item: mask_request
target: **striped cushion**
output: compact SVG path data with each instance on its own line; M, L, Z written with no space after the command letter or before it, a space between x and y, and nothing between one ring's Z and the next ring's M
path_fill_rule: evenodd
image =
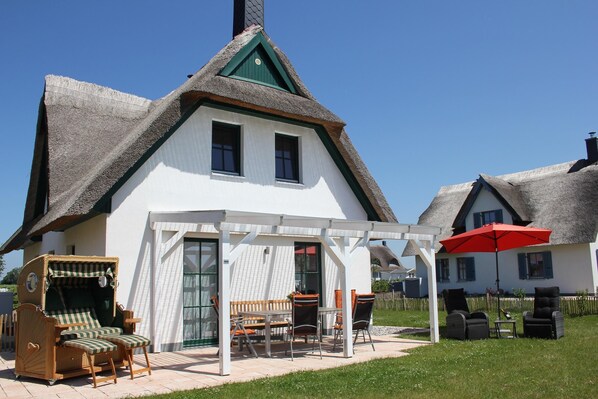
M115 345L110 342L102 340L90 338L83 338L66 341L63 346L75 348L82 350L91 355L94 355L100 353L116 351L117 349L116 345Z
M131 334L124 335L112 335L102 336L99 338L119 345L123 345L127 349L135 348L140 347L147 346L151 344L151 340L145 337L137 335Z
M61 335L62 340L68 340L82 338L97 338L106 335L118 335L122 333L122 329L118 327L101 327L97 328L86 329L73 331L66 330L62 332Z
M100 328L101 326L98 320L94 308L81 308L79 309L55 310L47 312L48 316L57 318L59 323L59 324L82 323L86 323L85 325L81 326L70 327L67 331L73 331L96 328Z

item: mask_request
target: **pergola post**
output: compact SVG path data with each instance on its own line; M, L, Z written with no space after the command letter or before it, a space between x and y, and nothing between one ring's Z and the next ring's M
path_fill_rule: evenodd
M328 235L328 231L324 231L319 238L328 254L339 268L340 272L340 282L342 294L342 308L343 330L343 357L348 358L353 357L352 324L352 318L351 277L351 267L350 257L348 253L349 241L349 237L341 237L337 240L341 243L339 245Z
M219 372L221 376L230 375L231 371L231 353L229 335L230 337L230 242L230 232L227 230L219 230L218 253L219 257L218 262L218 270L219 278L218 282L219 292L219 313L218 322L219 344Z
M152 265L150 275L151 284L150 303L151 314L150 319L151 323L150 327L151 333L151 339L153 343L153 351L158 353L161 352L161 346L162 340L159 334L158 328L159 324L157 320L159 312L158 305L159 301L157 299L158 291L158 279L157 275L161 264L162 251L162 231L161 227L158 223L154 230L153 238Z
M426 266L427 270L428 282L429 311L430 329L430 339L433 344L439 342L438 308L435 259L435 252L431 241L410 240L415 244L416 250Z

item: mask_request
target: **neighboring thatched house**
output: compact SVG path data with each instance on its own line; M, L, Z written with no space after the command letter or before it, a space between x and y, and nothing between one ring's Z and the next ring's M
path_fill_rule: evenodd
M372 278L376 280L390 280L403 279L409 276L410 273L415 271L414 268L406 268L402 263L397 255L387 246L385 241L383 241L382 245L370 245L370 254L372 269Z
M178 350L182 347L213 344L229 334L228 305L230 300L260 300L284 298L292 291L320 293L322 306L334 306L334 290L370 292L370 257L367 247L370 239L414 239L430 243L439 229L399 225L381 190L365 166L344 129L344 121L320 104L308 91L283 52L278 49L263 30L263 0L236 0L233 40L175 90L163 98L153 101L64 77L47 76L40 106L31 174L22 227L0 249L0 254L23 248L25 262L43 253L112 256L120 257L118 301L144 319L140 333L151 337L154 351ZM209 298L219 293L222 316L218 325ZM345 339L345 356L352 356L351 339ZM229 350L228 340L220 340L221 353ZM350 308L346 306L344 315L350 324ZM438 340L437 328L432 332L434 341Z
M482 174L473 182L442 187L432 202L419 218L419 223L438 226L442 228L441 239L467 231L493 221L552 229L549 245L527 247L499 253L501 289L510 292L515 288L521 288L532 294L535 286L559 286L562 293L573 294L577 291L586 289L593 294L598 288L598 246L597 241L598 223L598 140L593 134L586 140L587 158L576 161L495 177ZM436 276L439 291L449 288L463 287L469 293L483 293L488 288L495 288L496 275L494 253L446 254L440 243L436 243ZM418 275L426 279L426 272L418 258L416 262ZM415 255L412 245L408 244L402 256Z

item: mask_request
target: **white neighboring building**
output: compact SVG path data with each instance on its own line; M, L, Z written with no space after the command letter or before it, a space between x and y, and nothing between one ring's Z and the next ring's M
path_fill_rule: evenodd
M442 227L442 231L439 240L464 232L494 221L499 222L552 229L550 244L515 249L499 253L500 287L511 294L514 289L523 289L530 295L536 286L559 286L562 294L574 294L578 291L587 289L590 294L598 291L598 139L592 133L590 138L586 139L587 159L580 160L496 177L481 174L477 181L442 187L427 209L421 215L418 223ZM441 244L436 243L436 279L439 291L452 288L463 288L470 294L484 294L488 288L496 290L495 253L475 253L447 254ZM419 255L416 259L417 276L423 279L421 295L427 295L425 280L428 276ZM407 244L402 256L415 255L412 244Z
M237 27L233 40L188 80L164 98L153 101L64 77L47 76L42 99L23 225L0 249L0 253L24 248L24 263L43 253L112 256L120 257L118 301L144 319L140 333L151 337L158 350L177 350L183 347L216 343L217 337L215 317L208 298L218 292L220 262L219 222L201 224L194 221L196 216L232 215L261 221L279 214L306 218L297 222L320 226L324 219L396 222L395 215L345 133L343 121L317 102L304 86L284 54L274 45L259 25ZM266 225L272 234L258 236L230 267L230 300L285 298L291 291L320 292L323 305L333 306L334 290L349 282L357 292L370 292L370 258L366 235L352 257L351 278L344 281L326 228L322 226L307 236L305 228L277 236L283 217ZM230 235L231 246L246 247L241 235ZM234 232L243 231L243 224L236 223ZM361 242L353 238L341 248ZM358 226L346 231L369 230Z
M411 277L415 272L415 268L406 268L402 263L399 258L387 245L386 241L382 241L382 245L370 245L370 253L372 268L372 280L402 280L408 277Z

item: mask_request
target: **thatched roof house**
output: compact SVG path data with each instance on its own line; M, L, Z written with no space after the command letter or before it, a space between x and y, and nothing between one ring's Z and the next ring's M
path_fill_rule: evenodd
M482 186L490 190L509 211L513 216L515 223L554 230L551 236L551 244L570 244L595 242L598 231L598 213L595 209L598 205L598 165L593 163L577 171L571 170L579 161L565 163L496 177L483 174L475 181L454 185L441 187L434 199L418 220L419 224L434 225L442 228L440 240L462 232L465 228L465 218ZM411 256L416 254L411 247L407 245L402 256ZM436 249L441 251L441 243L436 243Z
M110 198L127 179L201 104L209 103L215 106L234 107L266 115L270 118L279 117L316 127L320 137L355 194L366 210L370 220L397 222L396 218L380 189L352 144L341 119L318 102L306 88L286 56L270 39L260 25L254 25L239 34L207 63L178 88L162 98L153 101L96 85L58 76L47 76L41 101L30 181L22 226L0 249L1 254L20 248L49 231L61 231L110 209ZM278 74L280 87L274 87L234 77L235 71L228 69L244 57L248 47L271 53L263 56L273 61L272 69Z
M439 191L426 210L421 214L418 223L442 227L439 240L473 229L473 213L495 209L501 209L509 223L551 229L550 248L567 245L580 247L589 279L588 287L593 291L598 282L596 251L598 230L598 139L593 134L586 140L587 158L526 171L498 176L480 174L476 181L441 187ZM416 254L412 244L407 244L402 256L411 256ZM437 258L445 258L444 249L437 241L435 248L438 254ZM495 207L490 209L480 205L480 199L483 193L488 196L483 200ZM580 260L564 256L562 267L568 258L570 263L580 264ZM553 255L552 260L556 269L558 257ZM520 263L520 277L524 276L523 267ZM547 283L555 284L560 282L548 280ZM513 281L513 286L521 282ZM491 286L493 282L489 281L487 286ZM537 247L536 252L544 247ZM563 270L563 276L568 273ZM591 280L596 280L592 286Z

